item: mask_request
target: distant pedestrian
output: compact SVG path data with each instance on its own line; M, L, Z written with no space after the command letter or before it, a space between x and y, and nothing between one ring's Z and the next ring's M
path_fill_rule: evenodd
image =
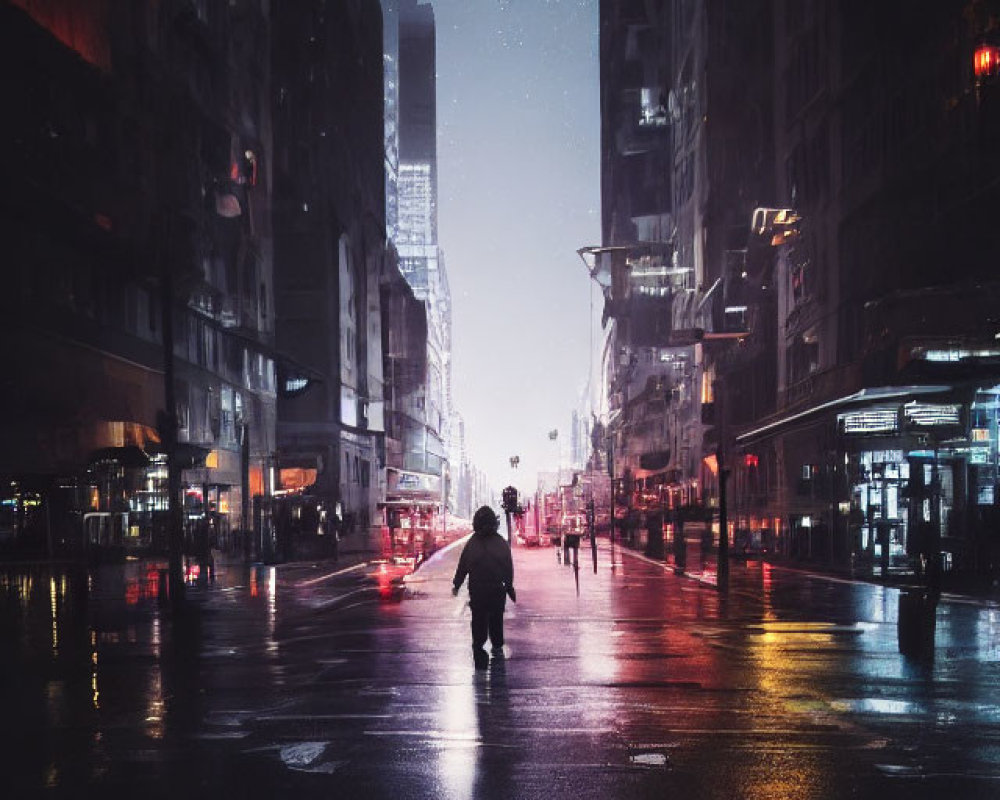
M209 519L203 517L195 523L194 540L194 548L199 569L198 576L198 583L203 585L210 580L214 580L214 556L212 551Z
M332 557L333 562L337 563L339 559L339 547L340 531L342 524L340 519L335 510L331 509L323 508L320 513L320 528L324 536L326 537L327 547Z
M499 520L494 511L487 505L476 510L473 520L473 534L463 549L453 580L452 595L456 595L468 575L470 597L472 646L475 666L478 670L488 667L489 658L483 647L488 637L491 643L494 658L501 658L503 654L504 636L503 617L507 596L516 603L516 594L513 583L513 565L509 544L498 534Z

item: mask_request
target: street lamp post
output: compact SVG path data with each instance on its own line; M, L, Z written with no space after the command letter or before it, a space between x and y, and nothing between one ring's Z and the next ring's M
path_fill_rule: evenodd
M167 456L168 484L167 513L168 573L168 596L173 607L176 611L183 606L185 589L182 565L183 511L181 503L181 470L178 457L178 428L176 412L176 398L174 348L174 278L173 273L174 265L169 257L170 249L165 246L160 256L160 293L162 324L162 348L164 368L164 398L165 408L160 417L161 436ZM166 243L170 241L169 221L166 217L162 221L162 241Z
M719 483L719 542L717 554L717 588L724 591L728 586L729 562L727 481L729 471L726 465L727 431L727 420L724 381L720 373L712 383L718 432L716 455ZM696 330L694 338L705 343L715 342L717 347L722 343L741 340L747 335L744 331L715 333Z
M722 378L717 378L714 385L716 409L718 416L718 439L716 453L717 466L719 479L719 542L717 556L717 585L719 589L726 589L728 582L729 569L728 540L728 505L727 490L728 470L725 457L726 443L726 420L723 383Z
M615 511L616 499L615 474L614 465L614 433L609 433L607 439L607 449L608 465L610 484L610 503L609 536L612 569L614 570L615 564L615 553L614 549L615 541L616 509Z

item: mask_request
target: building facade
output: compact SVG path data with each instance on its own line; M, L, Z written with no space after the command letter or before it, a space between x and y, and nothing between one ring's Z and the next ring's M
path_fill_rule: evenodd
M997 202L998 141L995 4L954 2L916 11L902 3L886 3L862 14L844 1L601 3L603 243L582 252L606 299L607 435L620 501L669 509L678 501L720 507L720 479L728 478L726 538L737 548L866 572L945 570L991 574L997 569L996 468L996 281L989 266L998 247L996 227L988 221ZM638 215L644 198L662 213ZM632 171L632 158L660 161ZM642 139L661 120L661 139ZM679 364L673 380L658 362Z
M278 404L277 449L281 501L274 511L280 544L328 535L331 524L344 536L355 536L346 546L375 551L379 546L372 528L384 486L384 413L381 302L381 281L386 261L382 13L377 0L358 0L331 6L323 3L273 4L274 223L277 344L306 370L284 385Z
M273 451L276 395L269 172L271 140L268 67L256 54L268 48L268 21L257 2L238 2L223 6L169 2L112 9L111 3L24 2L0 4L8 106L3 124L5 193L3 223L7 246L2 345L14 384L5 388L0 472L5 474L3 535L39 552L75 551L92 546L114 550L166 548L169 458L181 475L175 504L183 504L184 526L209 525L222 545L249 545L252 497L267 494L267 468Z
M398 136L397 223L394 233L399 269L417 300L424 304L426 321L424 375L410 404L416 414L408 419L415 424L399 430L406 453L406 469L418 475L414 479L423 487L438 486L438 514L446 506L449 489L448 431L450 420L450 294L437 231L436 46L436 30L432 5L411 0L387 3L388 15L398 21L395 43L398 49L398 79L393 102L387 85L387 104L395 106Z
M775 4L775 216L785 212L782 225L763 209L756 217L757 244L771 250L770 268L777 299L777 347L774 356L778 404L774 414L740 427L735 443L744 456L735 480L750 487L745 525L764 519L758 509L773 513L774 546L783 553L836 566L886 573L898 570L956 570L967 574L995 572L997 547L995 386L998 351L995 335L996 277L988 266L999 247L995 227L986 220L1000 199L995 188L1000 152L993 106L996 76L989 56L995 49L990 19L999 9L991 3L944 3L912 15L901 3L884 4L861 20L844 3ZM934 55L908 66L906 54L915 47Z

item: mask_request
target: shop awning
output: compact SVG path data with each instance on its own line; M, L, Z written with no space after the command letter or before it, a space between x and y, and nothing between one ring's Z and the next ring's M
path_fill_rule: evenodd
M183 442L177 442L174 447L174 453L179 465L181 469L190 469L204 466L206 458L211 451L211 448ZM157 453L166 454L166 449L161 443L150 448L152 452Z
M670 462L672 452L668 449L644 453L639 455L639 463L640 469L652 473L665 470Z
M734 438L738 446L744 446L781 432L795 424L806 423L819 417L825 412L843 408L894 400L901 401L906 398L921 395L938 394L952 391L953 386L890 386L868 388L792 413L778 417L764 424L741 433Z
M123 467L130 468L141 468L147 466L152 462L148 452L137 446L125 446L123 447L107 447L93 451L88 458L88 462L91 466L101 463L113 462Z

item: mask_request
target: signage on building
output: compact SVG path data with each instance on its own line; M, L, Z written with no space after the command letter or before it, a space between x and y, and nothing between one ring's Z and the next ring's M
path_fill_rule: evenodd
M399 500L414 499L426 499L435 500L440 499L441 491L441 480L440 476L391 468L387 468L387 498Z
M919 426L930 426L947 425L956 426L960 424L960 406L956 404L937 404L919 403L915 401L911 401L904 406L904 412L908 420L913 424Z
M898 429L898 418L896 408L889 409L867 409L838 415L844 434L852 434L891 433Z

